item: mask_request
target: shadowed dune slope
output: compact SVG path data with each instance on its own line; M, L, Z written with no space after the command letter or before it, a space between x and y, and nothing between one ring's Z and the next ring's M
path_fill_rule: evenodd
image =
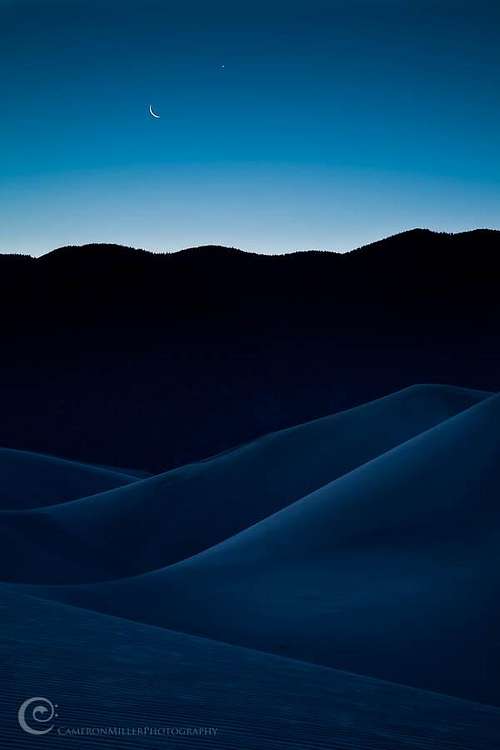
M18 510L56 504L125 485L136 480L136 473L98 467L45 455L5 448L0 448L0 510L7 509Z
M500 482L500 396L493 396L412 439L217 546L172 567L127 580L83 586L26 587L35 594L132 619L386 679L493 704L500 704L498 631L500 624L500 503L498 489Z
M7 679L0 690L0 714L2 722L2 741L10 748L47 748L61 744L68 748L111 747L243 750L305 750L429 750L492 750L500 734L500 713L497 709L312 665L122 620L6 592L0 586L0 651ZM61 736L57 733L78 727L215 727L216 737L163 736L81 737ZM17 708L27 697L41 694L58 706L53 731L40 739L23 733L16 722Z
M491 394L444 386L414 386L357 408L272 434L224 454L126 486L62 505L18 513L5 513L0 516L1 579L31 583L89 582L130 576L178 562L224 540L399 444L481 401Z

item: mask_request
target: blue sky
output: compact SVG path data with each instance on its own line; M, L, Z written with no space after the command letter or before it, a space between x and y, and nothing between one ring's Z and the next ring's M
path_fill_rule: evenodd
M500 8L490 2L369 0L289 2L152 2L0 0L0 251L42 253L56 246L96 241L121 243L161 250L213 243L269 252L303 249L347 249L417 225L451 232L483 226L500 228ZM149 103L161 116L158 121L148 116Z

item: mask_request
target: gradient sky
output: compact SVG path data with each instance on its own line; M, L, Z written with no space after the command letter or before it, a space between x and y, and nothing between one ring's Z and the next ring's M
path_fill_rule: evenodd
M394 0L220 1L55 1L0 0L0 250L39 254L57 246L95 241L118 242L160 251L213 242L272 253L298 249L348 249L417 225L453 232L483 226L500 228L500 4L490 1ZM162 115L158 121L148 116L148 104Z

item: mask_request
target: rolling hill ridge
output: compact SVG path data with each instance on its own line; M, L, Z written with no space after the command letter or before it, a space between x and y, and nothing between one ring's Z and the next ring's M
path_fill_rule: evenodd
M84 463L131 467L156 472L195 461L261 435L360 404L418 382L441 383L493 391L500 387L500 365L497 335L500 325L498 294L500 233L486 230L451 235L415 229L346 254L316 252L267 257L226 248L203 247L162 255L110 245L61 248L39 258L0 255L0 313L10 324L2 329L0 383L0 446L61 456Z

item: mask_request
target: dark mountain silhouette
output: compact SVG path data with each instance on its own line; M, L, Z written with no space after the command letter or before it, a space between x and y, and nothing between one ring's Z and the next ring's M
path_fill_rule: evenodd
M0 406L0 446L45 452L94 463L162 470L226 449L258 435L366 401L416 382L445 383L496 391L500 384L498 341L500 314L497 290L500 267L500 232L484 230L451 235L416 229L345 254L321 252L266 256L229 248L206 246L163 255L116 245L92 245L59 248L39 258L17 255L0 255L0 312L2 316Z

